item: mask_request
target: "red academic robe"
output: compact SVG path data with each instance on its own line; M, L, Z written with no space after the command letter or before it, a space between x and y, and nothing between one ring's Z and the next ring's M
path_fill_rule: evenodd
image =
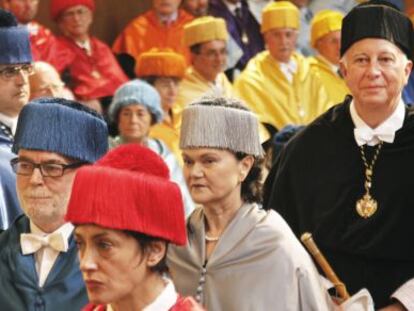
M106 44L94 37L90 37L91 55L88 55L86 51L69 38L61 36L56 39L72 53L71 60L68 66L71 82L69 86L77 98L81 100L86 100L97 99L108 96L112 96L117 88L122 84L129 80L122 70L116 60L111 50Z
M30 39L32 55L35 61L43 61L48 63L52 65L60 72L67 66L70 60L72 55L71 51L62 46L51 31L47 28L40 24L32 20L27 26L30 34Z
M205 310L191 297L179 297L177 300L176 304L171 308L168 310L164 310L167 311L200 311ZM107 309L106 305L98 305L88 304L88 305L84 307L82 311L106 311Z

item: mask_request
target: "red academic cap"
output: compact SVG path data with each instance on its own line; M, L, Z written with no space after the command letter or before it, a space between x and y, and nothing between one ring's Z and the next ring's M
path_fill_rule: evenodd
M67 9L73 6L79 5L83 5L87 7L92 11L96 10L95 9L95 4L94 0L51 0L50 5L50 14L52 19L56 21L63 12Z
M182 196L178 185L170 181L164 173L151 174L149 167L160 159L158 155L144 147L131 144L114 149L94 165L82 167L77 171L74 182L66 216L66 220L75 224L94 224L111 229L136 231L147 235L164 239L178 245L184 245L186 241L185 219ZM140 165L131 160L136 156L139 162L148 164L144 171L139 170ZM126 156L126 160L122 163L122 155ZM131 164L131 171L127 166Z

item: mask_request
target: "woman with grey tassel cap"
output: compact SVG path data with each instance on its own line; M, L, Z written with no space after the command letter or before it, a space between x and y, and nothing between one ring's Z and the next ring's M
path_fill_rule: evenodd
M184 175L194 202L202 206L192 213L187 221L188 245L183 247L171 247L168 254L168 263L178 291L182 294L194 296L208 310L218 311L223 310L331 310L330 298L321 286L319 275L310 258L285 222L276 212L263 210L261 206L261 165L263 153L259 137L257 117L238 100L218 97L205 97L188 106L183 113L180 144L184 162Z

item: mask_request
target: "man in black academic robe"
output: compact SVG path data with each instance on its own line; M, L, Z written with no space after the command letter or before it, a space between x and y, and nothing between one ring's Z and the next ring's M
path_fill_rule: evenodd
M265 208L273 208L281 214L298 236L307 231L312 233L316 242L340 278L346 285L351 294L364 287L369 290L377 308L394 306L398 310L411 309L414 304L414 249L412 240L414 236L414 188L412 182L414 174L414 109L405 107L401 99L401 91L408 78L412 65L410 58L414 55L414 35L409 19L393 8L382 5L381 1L377 0L358 6L349 13L343 22L341 55L343 56L341 68L353 96L347 97L344 102L332 108L295 136L282 151L270 173L265 185ZM378 206L366 208L356 205L364 198L372 199Z

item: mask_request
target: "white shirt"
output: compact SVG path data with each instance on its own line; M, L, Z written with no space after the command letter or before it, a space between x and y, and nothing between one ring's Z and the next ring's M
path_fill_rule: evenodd
M392 297L396 299L409 311L414 311L414 278L405 283L393 293Z
M166 26L169 25L177 20L178 16L178 11L175 12L168 16L164 16L158 15L158 16L160 23L166 25Z
M92 53L92 49L89 38L88 40L82 41L75 41L76 45L77 45L81 48L86 52L86 54L90 56Z
M59 254L59 252L48 246L42 248L35 253L36 269L38 276L39 283L38 283L40 287L43 287L48 275L50 272ZM67 241L72 233L74 226L70 223L66 223L60 227L52 233L58 232L62 233L62 234ZM49 235L40 229L32 222L30 222L30 227L31 233L44 237Z
M386 142L392 143L394 140L395 132L402 128L404 120L405 114L405 108L404 104L401 99L396 108L392 114L382 123L374 129L373 129L363 121L356 111L354 101L351 102L350 107L350 112L352 120L355 126L354 132L355 140L359 146L366 144L370 146L374 146L378 144L382 139L379 138L378 135L392 138L392 140ZM368 133L367 137L371 136L371 138L364 141L364 137L358 137L358 131Z
M16 130L17 126L18 116L14 117L11 117L4 114L0 113L0 121L6 125L8 127L9 127L12 132L13 135L15 135Z
M295 74L297 70L297 66L296 62L292 59L290 59L289 62L285 63L279 63L280 69L285 76L287 80L291 83L292 83L294 74Z
M238 2L235 4L225 0L226 1L223 1L226 6L231 13L235 16L236 16L236 9L240 9L241 11L241 4L242 3Z

